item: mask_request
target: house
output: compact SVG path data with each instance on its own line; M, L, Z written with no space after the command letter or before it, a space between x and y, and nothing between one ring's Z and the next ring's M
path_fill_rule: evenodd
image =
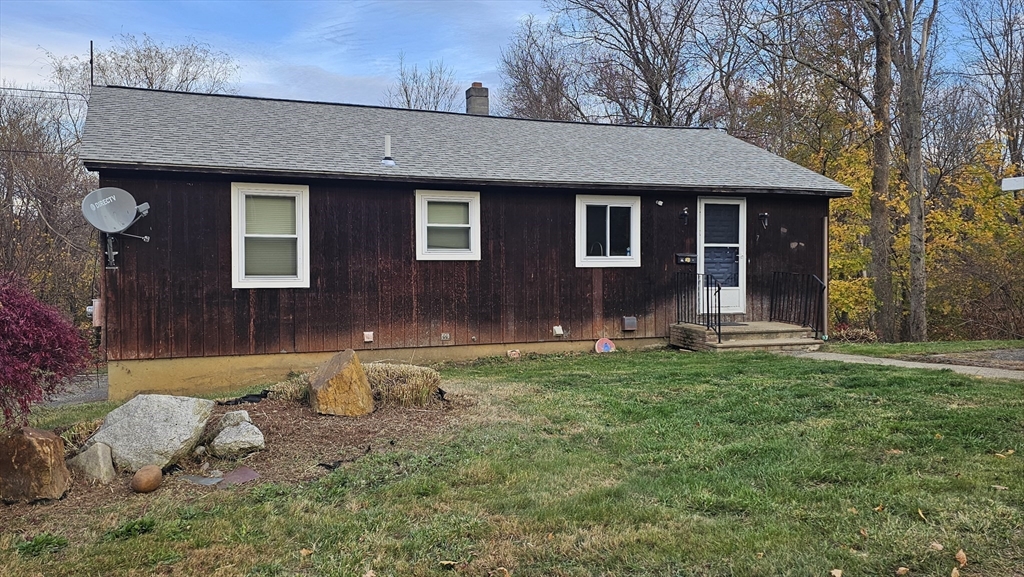
M111 398L124 398L138 391L189 392L273 381L292 370L312 368L336 351L353 348L364 358L420 361L502 354L511 349L546 352L593 349L596 339L609 338L622 348L665 343L688 306L704 323L711 311L737 323L769 320L775 273L826 278L828 199L851 194L843 185L716 130L535 121L487 116L487 89L476 85L467 91L469 114L109 87L93 88L82 150L85 167L98 172L101 186L125 189L151 210L127 232L150 240L115 234L116 268L108 268L102 277L103 331L109 365ZM716 292L691 308L683 293L714 285Z

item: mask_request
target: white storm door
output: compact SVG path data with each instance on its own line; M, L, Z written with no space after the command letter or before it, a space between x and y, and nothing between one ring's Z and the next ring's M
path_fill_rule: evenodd
M698 198L698 274L712 275L721 286L721 313L726 314L745 313L746 258L745 254L746 232L745 199L723 198Z

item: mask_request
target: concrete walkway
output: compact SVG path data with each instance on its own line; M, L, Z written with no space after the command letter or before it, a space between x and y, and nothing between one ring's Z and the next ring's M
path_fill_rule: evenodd
M105 401L108 396L108 374L83 373L73 378L67 389L62 393L48 399L42 406L55 407L92 402Z
M800 358L806 358L816 360L879 365L918 369L941 370L950 370L956 373L978 377L1017 380L1024 380L1024 371L1002 369L963 365L905 361L894 359L835 353L821 352L792 352L787 354Z

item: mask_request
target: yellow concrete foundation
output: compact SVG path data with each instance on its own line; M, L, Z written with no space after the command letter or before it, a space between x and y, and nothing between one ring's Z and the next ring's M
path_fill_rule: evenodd
M125 400L139 393L198 394L232 391L246 386L275 383L285 379L291 371L305 372L315 368L333 356L335 352L326 352L163 359L111 361L108 365L109 382L108 397L112 400ZM460 361L492 356L504 356L510 350L517 349L522 353L553 354L567 352L593 351L594 343L590 341L553 341L555 342L454 346L355 351L361 362L386 361L425 365L442 361ZM628 350L667 346L668 338L648 338L644 339L623 339L615 342L618 348Z

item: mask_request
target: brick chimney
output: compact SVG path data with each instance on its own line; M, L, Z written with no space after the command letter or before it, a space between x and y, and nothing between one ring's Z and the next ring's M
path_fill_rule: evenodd
M479 82L473 82L470 88L466 90L466 114L481 115L485 116L489 115L489 104L488 89Z

